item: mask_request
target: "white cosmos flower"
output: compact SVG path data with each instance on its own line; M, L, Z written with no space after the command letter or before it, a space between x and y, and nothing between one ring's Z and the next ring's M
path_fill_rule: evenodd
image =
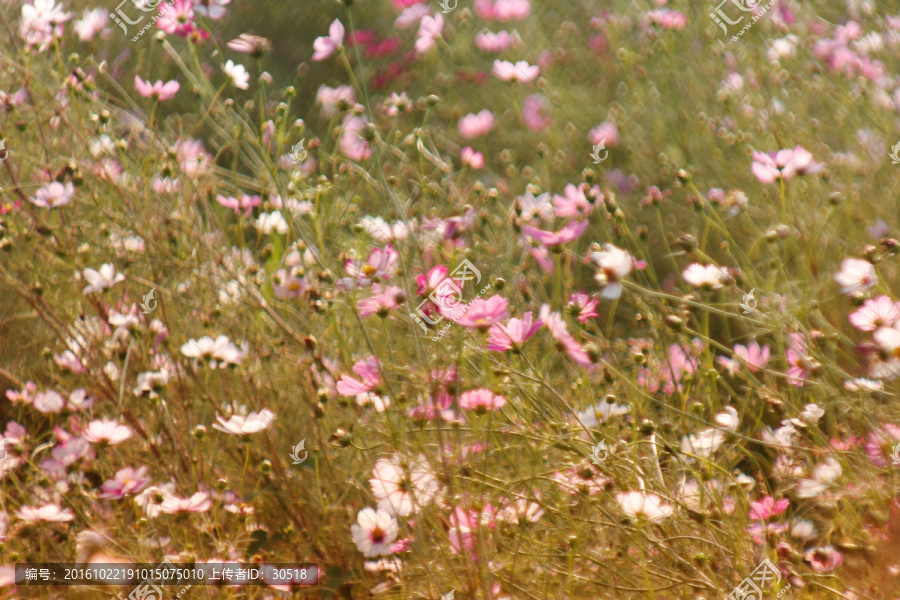
M286 234L289 229L289 225L278 210L268 213L262 213L257 219L256 226L263 234L270 234L274 231L280 234Z
M227 420L217 414L217 421L219 422L212 425L213 428L223 432L235 435L249 435L263 430L269 427L277 415L268 409L264 409L259 412L251 412L248 416L237 415L233 415Z
M423 456L405 466L398 455L377 460L373 469L373 477L369 480L374 496L379 499L378 508L391 514L401 516L409 516L432 502L440 491L440 486L432 472L427 468Z
M214 369L219 363L226 364L239 364L247 354L248 348L246 341L240 348L230 341L227 336L221 335L214 340L208 335L196 340L191 339L181 347L181 351L184 356L191 358L211 360L211 365Z
M620 280L629 274L634 265L632 257L628 252L611 244L605 244L602 252L591 252L591 260L599 267L599 271L595 274L595 280L604 287L601 293L602 297L609 300L617 299L621 294L622 288Z
M82 436L87 442L115 445L125 441L132 436L132 432L129 427L112 420L104 419L90 422L82 434Z
M87 267L82 273L84 278L88 284L84 289L82 294L87 294L109 288L116 283L125 280L124 274L116 273L115 265L108 263L102 265L98 271Z
M225 73L232 81L234 86L240 89L248 90L250 76L242 64L235 64L232 60L228 60L223 67Z
M386 511L381 509L376 510L368 507L361 510L358 514L357 523L351 526L352 537L358 548L366 557L376 556L390 553L390 544L396 539L398 532L398 525L396 519Z
M365 232L377 241L386 242L407 239L411 228L417 223L413 219L408 226L406 222L398 221L393 223L389 223L379 216L364 216L360 221L360 225Z
M64 509L55 504L46 504L39 507L24 506L14 513L20 519L27 522L61 522L72 521L75 517L74 513L69 509Z
M842 473L842 468L839 462L833 457L828 457L813 469L811 479L804 479L799 481L794 494L799 498L812 498L820 495L827 490L830 486Z
M685 281L695 287L706 289L717 289L722 287L725 282L730 278L727 270L712 264L706 265L702 265L698 263L693 263L686 268L682 274Z
M660 522L673 513L674 509L672 506L664 504L658 495L642 491L628 491L630 492L619 493L615 495L616 500L629 518L637 520L642 518L652 522Z
M618 415L627 414L630 410L630 406L607 402L605 399L583 411L576 413L578 420L587 428L594 428L599 424L607 421L610 417Z
M725 435L722 430L714 428L710 428L701 431L694 435L688 435L682 438L681 445L681 450L687 462L693 462L692 455L701 458L709 458L721 445L725 440Z

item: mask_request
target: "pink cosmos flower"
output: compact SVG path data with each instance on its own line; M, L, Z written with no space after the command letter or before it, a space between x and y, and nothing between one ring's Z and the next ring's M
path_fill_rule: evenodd
M552 247L564 244L579 238L584 232L588 225L588 221L584 220L575 220L569 222L561 229L557 232L545 231L527 225L522 227L522 233L548 247Z
M412 419L418 421L432 421L439 417L447 422L457 421L464 422L464 419L458 416L452 408L453 402L453 397L443 390L439 390L435 397L420 400L420 404L412 408L407 411L407 416Z
M485 161L483 154L467 146L462 148L461 153L461 161L473 169L477 170L484 167Z
M128 440L132 436L132 432L128 426L107 419L91 421L82 434L84 439L90 443L116 445Z
M73 28L78 36L80 41L85 42L90 41L99 33L103 31L108 21L108 15L107 11L100 8L91 9L87 8L83 12L83 17L74 23Z
M253 209L261 204L261 196L241 195L239 199L217 195L215 200L224 207L231 208L237 215L242 213L245 217L249 216Z
M476 114L471 113L461 118L458 124L460 135L465 138L470 139L485 135L491 131L494 125L494 117L490 111L485 109Z
M575 495L580 493L584 493L591 496L601 494L612 483L611 479L605 477L593 464L587 463L577 467L570 468L563 472L554 472L553 478L562 491L571 495Z
M804 558L810 565L816 573L823 574L829 573L833 571L842 564L843 559L842 554L831 546L824 546L810 549L804 554Z
M179 140L176 146L176 157L183 171L189 178L193 179L205 174L213 167L212 156L205 152L202 141L191 138Z
M65 522L74 520L75 515L69 508L63 509L55 504L45 504L39 507L27 506L22 506L20 510L15 511L15 515L20 519L24 521L33 523L38 522Z
M793 333L788 335L790 346L786 351L786 358L789 366L787 382L797 387L802 387L810 375L809 364L810 359L807 355L807 344L802 334L798 333Z
M590 256L591 260L598 266L599 270L595 275L595 280L604 287L600 295L605 299L614 300L620 297L622 291L621 280L629 274L634 265L634 259L628 252L610 244L605 244L602 252L593 252Z
M525 194L516 198L513 209L523 223L530 223L537 218L547 221L552 221L554 217L554 208L552 204L548 193L543 193L536 197L530 192L526 192Z
M55 181L38 190L34 198L29 198L36 206L46 208L55 208L66 205L72 201L75 191L73 184L71 182L61 183Z
M564 195L554 195L552 200L554 208L554 212L557 217L573 217L580 218L589 216L594 208L593 202L588 200L585 193L586 186L576 186L572 184L568 184L564 190ZM599 196L600 192L595 185L591 191L595 201Z
M344 155L351 160L356 161L366 160L371 157L371 150L369 144L361 134L362 129L369 123L363 117L347 114L344 119L342 125L342 132L339 141L339 148Z
M579 291L570 295L567 305L567 308L571 316L575 316L580 323L585 323L592 318L600 316L596 311L598 304L598 300L590 296L583 291Z
M160 3L160 16L156 22L158 27L165 32L169 34L176 34L182 37L186 37L193 33L194 27L193 22L194 18L193 5L192 0L174 0L174 4Z
M137 469L129 467L117 471L113 480L109 480L103 483L98 497L105 499L120 499L128 495L136 494L150 482L150 478L146 477L147 467L143 466Z
M164 101L173 98L180 88L180 84L176 80L171 80L165 83L159 80L152 84L148 81L144 81L137 74L135 77L135 88L141 96L149 98L151 97L160 101Z
M367 358L359 361L352 367L353 372L361 379L357 380L347 375L343 375L337 384L337 391L344 396L353 396L374 391L381 383L379 368L379 361L373 355Z
M463 315L456 319L456 323L464 327L486 330L491 326L508 317L508 300L502 296L494 295L487 299L478 298L472 301Z
M531 14L531 3L527 0L496 0L492 2L491 0L476 0L472 6L476 14L485 21L496 21L505 22L513 20L523 20Z
M657 9L647 13L647 18L648 22L659 26L665 29L676 30L684 29L687 25L688 21L686 15L679 11L668 9Z
M518 38L511 35L506 31L501 31L494 33L486 30L476 35L475 40L475 44L478 49L485 52L503 52L519 42Z
M486 504L480 509L467 509L457 506L450 515L449 539L451 550L455 553L460 553L464 550L470 551L470 556L474 558L474 550L479 529L485 527L491 529L495 528L495 508L490 504Z
M394 23L394 27L399 30L410 28L417 23L421 23L421 19L431 14L428 5L421 3L417 3L405 8L397 18Z
M368 285L383 279L388 279L396 274L396 265L399 259L399 254L390 243L383 248L374 248L370 253L366 261L352 260L346 261L344 267L351 279L340 280L345 287L352 287L356 285Z
M210 19L217 20L224 16L226 12L225 6L229 5L232 0L194 0L194 7L197 13Z
M366 318L374 313L383 318L388 316L391 311L397 309L405 298L405 292L400 288L396 286L389 286L383 289L379 284L373 284L372 289L373 295L367 298L362 299L357 302L357 308L360 312L360 316Z
M787 180L797 174L803 175L821 172L826 166L821 163L816 163L809 152L799 145L792 149L786 149L768 153L758 152L753 153L753 163L751 169L753 173L761 183L772 183L779 179Z
M845 258L841 264L841 271L834 275L834 279L841 287L843 293L850 294L869 290L878 283L878 278L873 264L866 260L853 258Z
M211 508L212 504L208 493L204 492L198 491L189 498L185 498L172 495L167 496L160 505L161 511L168 514L193 513L206 512Z
M592 145L596 145L604 141L606 147L614 147L618 145L619 141L619 135L615 124L605 121L589 131L588 135L588 139Z
M21 7L20 35L29 47L36 48L39 53L47 50L53 41L62 37L64 33L64 23L72 17L71 13L63 11L62 6L57 6L55 0L33 0L33 3L26 3Z
M546 97L541 94L532 94L525 98L521 111L522 117L525 124L526 128L533 132L540 132L546 129L552 123L551 107L551 103Z
M444 19L442 14L438 14L434 16L428 15L421 17L420 25L415 44L415 49L417 54L423 54L433 47L442 34L444 23Z
M659 496L655 494L642 491L628 491L630 492L617 493L615 497L623 511L630 519L635 520L645 519L650 522L657 523L672 515L674 511L674 507L670 505L664 504Z
M889 423L885 423L870 432L865 445L865 451L871 461L875 466L883 468L891 464L892 460L893 449L900 441L900 426Z
M541 71L538 66L529 65L526 61L519 61L514 64L508 61L495 60L493 64L492 73L498 78L504 81L528 83L536 79Z
M526 312L522 319L512 318L504 325L500 323L490 326L487 344L487 350L499 352L512 351L517 352L522 346L539 328L542 324L540 320L533 322L532 313Z
M853 326L862 331L872 331L884 327L891 327L900 320L900 304L891 300L888 296L882 295L877 298L866 300L859 309L849 315L848 319Z
M758 501L751 501L748 518L754 520L768 520L783 513L788 507L790 502L786 497L776 501L771 496L767 496Z
M217 422L211 426L215 429L230 434L244 436L253 434L268 428L276 417L275 413L268 409L264 409L258 412L251 412L247 415L234 414L226 420L217 413Z
M756 341L747 346L736 344L734 347L734 361L723 356L718 357L719 363L728 368L731 375L743 365L747 367L749 371L754 372L764 369L768 362L770 354L770 349L768 345L761 347Z
M323 117L329 119L336 115L340 109L345 109L356 104L355 96L355 92L352 86L344 85L333 88L323 85L318 88L316 95L316 104L320 105L320 110Z
M550 312L550 307L546 304L542 306L540 314L540 320L547 328L550 332L552 337L557 341L561 350L564 351L569 358L578 364L585 367L589 367L593 366L593 362L590 357L584 350L574 337L568 332L566 324L558 312Z
M482 388L465 392L460 396L459 403L460 408L467 410L472 410L480 414L493 410L498 410L506 404L507 400L505 397L495 394L490 390Z
M313 43L314 53L312 59L314 61L321 61L326 59L332 55L342 45L345 33L344 25L336 18L331 24L329 28L329 35L326 37L318 37Z

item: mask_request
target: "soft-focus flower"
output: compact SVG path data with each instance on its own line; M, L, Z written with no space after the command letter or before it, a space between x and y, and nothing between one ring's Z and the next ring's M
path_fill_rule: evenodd
M223 367L229 364L239 364L246 355L248 350L246 341L240 349L226 336L222 335L214 339L209 336L204 336L196 341L192 339L181 346L181 353L188 358L208 360L212 368L216 368L220 362Z
M474 0L473 9L478 16L486 21L497 21L504 22L514 20L522 20L528 17L531 13L531 5L529 0Z
M390 553L390 544L396 539L398 532L398 525L394 516L382 509L364 508L358 513L357 522L351 526L352 537L358 549L366 557L376 556Z
M567 309L570 315L575 317L581 323L585 323L591 319L600 316L596 311L598 304L598 300L588 295L587 293L579 291L571 294L567 304Z
M433 47L437 39L441 38L444 24L444 19L442 14L438 14L434 16L426 15L421 18L420 25L415 44L415 49L417 54L423 54Z
M463 314L454 319L460 310L451 309L447 310L441 307L441 313L464 327L482 329L486 330L491 326L508 317L508 300L502 296L494 295L487 299L477 298L470 303Z
M600 295L605 299L614 300L620 297L622 291L621 280L631 272L634 263L632 257L628 252L617 247L612 244L604 244L603 251L591 253L590 257L600 270L595 275L595 280L604 287Z
M144 81L137 74L135 77L135 88L141 96L149 98L151 97L158 100L163 101L173 98L180 88L180 84L174 80L166 82L159 80L152 84L148 81Z
M465 392L460 396L459 403L460 408L467 410L472 410L481 414L494 410L498 410L506 405L507 399L503 396L494 393L490 390L483 388Z
M398 308L405 299L406 292L397 286L388 286L383 289L377 284L373 284L372 289L373 295L367 298L362 299L357 302L357 308L360 312L360 317L366 317L375 314L380 317L384 317L388 316L390 312Z
M645 519L651 522L661 522L675 511L671 505L664 504L658 495L642 491L629 491L631 492L617 493L615 497L620 506L629 518L636 520Z
M159 16L156 23L159 28L169 34L175 34L183 37L187 37L195 32L194 19L194 5L193 0L175 0L171 3L159 2Z
M91 421L82 433L83 438L87 441L91 443L113 445L119 444L131 438L132 434L131 429L127 426L111 420L104 419L100 420Z
M885 423L870 432L865 445L865 450L869 458L874 465L882 468L892 463L893 448L900 444L900 426L889 423Z
M505 31L501 31L494 33L486 30L475 35L475 44L478 49L485 52L494 52L498 53L503 52L512 46L518 44L521 40Z
M234 435L246 436L263 430L269 427L275 418L275 413L266 408L258 412L251 412L245 416L237 414L233 415L227 420L216 414L217 422L211 426L220 431Z
M466 115L459 120L458 126L460 134L463 138L471 139L485 135L490 132L494 125L494 118L491 112L485 109L476 114L472 113Z
M461 161L471 168L476 170L484 167L485 162L483 154L475 151L475 150L468 146L461 149Z
M833 571L842 564L843 560L842 554L836 550L831 546L824 546L810 549L804 554L804 558L810 565L816 573L823 574L829 573Z
M245 90L249 88L250 75L246 70L242 64L235 64L232 60L228 60L222 67L224 72L231 80L234 86L237 88Z
M329 26L329 33L327 37L318 37L313 44L314 53L312 57L312 61L321 61L326 59L332 55L342 45L345 33L344 25L336 18Z
M74 196L75 189L71 182L62 183L58 182L53 182L38 190L34 198L30 198L31 202L40 207L45 208L56 208L70 203Z
M583 411L577 412L576 416L583 426L587 428L596 428L600 423L604 423L611 417L626 414L630 412L630 408L626 405L622 405L611 402L608 399L604 399Z
M505 501L497 513L497 519L511 524L532 523L536 523L541 519L545 512L538 503L520 497L510 501Z
M830 486L842 473L842 468L839 462L834 457L827 457L825 460L814 468L810 479L802 479L798 482L794 492L795 496L802 499L818 497L824 493Z
M256 220L256 226L260 233L270 235L273 233L284 235L288 233L290 227L280 211L276 210L274 211L261 213Z
M853 258L845 258L841 264L841 271L834 275L834 280L840 285L844 294L851 294L857 292L867 291L876 285L878 281L874 265L866 260Z
M105 482L101 485L101 491L97 496L104 499L120 499L128 495L136 494L150 482L150 478L146 476L147 470L146 465L136 469L129 467L117 471L113 479Z
M212 503L207 492L198 491L188 498L179 497L174 495L167 495L160 504L161 511L168 514L193 513L208 511L212 505Z
M511 351L518 351L524 343L528 339L541 327L541 321L533 322L532 313L527 311L521 319L511 317L505 325L499 323L492 325L488 331L487 350L500 352Z
M749 511L748 518L752 520L758 520L765 521L781 514L788 508L790 502L786 497L776 501L771 496L767 496L758 501L751 501Z
M399 456L395 455L390 458L378 459L373 469L373 476L369 481L374 496L379 499L378 509L399 516L410 516L432 502L440 492L440 486L434 474L427 466L423 456L404 465Z
M578 364L584 367L589 367L593 366L593 361L581 345L568 331L566 323L558 312L551 312L549 306L545 304L541 307L540 320L547 328L550 332L552 337L557 341L559 349L566 353L569 358Z
M695 287L708 290L721 288L730 278L728 271L724 268L713 265L702 265L698 263L693 263L683 271L682 276L687 283Z
M100 271L88 268L81 273L88 284L83 291L84 295L110 288L116 283L123 281L126 277L121 273L117 273L114 265L110 263L101 265Z
M162 514L162 504L169 498L174 497L175 485L171 483L162 484L145 488L142 492L135 496L135 503L143 509L148 518L155 518Z
M216 195L216 202L224 207L232 209L237 214L243 214L245 217L250 215L253 209L261 204L261 197L254 195L252 196L244 194L238 198Z
M584 220L574 220L567 223L563 228L556 232L542 230L527 225L522 227L522 233L526 236L536 240L545 246L552 247L564 244L579 238L584 232L588 225L588 221Z
M526 61L519 61L514 64L508 61L495 60L493 64L492 73L498 78L504 81L529 83L534 80L540 74L540 70L538 66L529 65Z
M807 356L807 344L802 334L797 333L793 333L789 335L789 347L786 351L786 359L789 365L788 376L788 383L795 386L799 387L803 386L810 374L810 363L811 359Z
M108 21L108 12L101 8L90 9L86 8L83 12L83 17L73 24L73 28L78 36L80 41L84 42L92 40L97 34L103 31Z
M589 216L592 212L594 208L593 201L589 201L586 195L587 186L576 186L568 183L565 189L563 195L553 195L553 203L555 216L564 218L567 217L575 217L580 218ZM596 200L598 190L595 186L594 190L589 190L593 200Z
M187 138L178 141L176 148L176 156L183 171L187 177L193 179L205 174L211 169L213 164L212 157L204 150L203 141L192 138Z
M347 375L343 375L337 383L337 392L346 396L356 396L363 393L374 391L380 386L381 382L379 370L379 361L373 356L359 361L352 367L353 372L361 379L357 380Z
M730 359L724 356L718 357L718 362L727 368L731 376L743 366L752 372L756 372L765 368L768 362L770 354L770 349L768 345L760 347L756 341L746 346L737 343L734 347L734 359Z
M316 96L316 104L321 106L321 113L324 118L329 119L336 115L340 109L345 110L356 103L355 96L355 92L352 86L343 85L332 88L323 84L317 91Z
M525 194L516 198L514 206L515 211L523 223L531 223L534 219L539 218L546 221L551 221L554 217L554 208L549 193L543 193L536 197L530 192L526 192Z
M853 326L862 331L873 331L882 327L890 327L900 321L900 303L895 302L887 296L883 295L873 299L869 299L864 302L861 307L849 315L848 319Z
M618 145L619 141L619 136L618 131L614 123L605 121L589 131L588 138L592 145L596 145L604 142L606 147L614 147Z
M23 506L15 512L16 517L24 521L33 523L38 522L65 522L74 520L75 514L68 508L64 509L56 504L45 504L39 507L27 506Z
M367 125L367 121L361 117L349 114L344 117L342 128L342 132L339 141L339 148L344 155L351 160L358 161L366 160L371 157L372 153L369 144L362 135L363 128Z
M761 183L772 183L779 179L789 179L796 174L810 174L817 173L823 170L825 165L814 161L810 153L798 145L793 149L787 149L769 153L753 152L753 162L751 170Z
M54 40L61 38L64 32L64 23L71 18L71 13L64 11L61 6L57 6L55 0L35 0L30 4L22 4L19 34L29 47L36 48L39 53L47 50Z
M269 40L263 37L245 33L241 33L236 39L230 41L225 45L232 50L241 53L249 54L255 57L259 57L271 50L271 44Z
M683 29L687 26L688 20L686 15L679 11L664 8L650 11L646 14L648 22L659 26L665 29L675 30L679 30Z

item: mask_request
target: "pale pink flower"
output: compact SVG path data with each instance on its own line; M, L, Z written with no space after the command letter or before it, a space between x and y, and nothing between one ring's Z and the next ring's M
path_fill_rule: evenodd
M321 106L321 113L324 118L329 119L337 114L340 108L346 109L356 104L355 92L351 85L343 85L333 88L323 85L318 88L316 95L316 104Z
M245 416L237 414L232 415L229 419L225 419L217 413L217 422L211 426L215 429L230 434L244 436L253 434L266 429L270 426L275 418L275 413L268 409L264 409L258 412L251 412Z
M444 19L442 14L438 14L434 16L428 15L421 17L420 25L415 44L415 49L417 54L423 54L433 47L437 39L441 38L444 24Z
M197 13L210 19L217 20L224 16L226 12L225 6L230 5L231 0L194 0L193 6ZM246 34L242 34L243 38Z
M558 312L550 312L550 307L546 304L542 306L540 314L540 320L547 328L550 332L552 337L557 341L560 348L572 360L578 364L585 367L590 367L594 364L589 355L585 352L583 348L568 331L567 327L561 316Z
M525 61L519 61L514 64L508 61L495 60L493 64L492 73L498 78L504 81L528 83L537 78L541 69L537 66L530 65Z
M232 60L228 60L223 66L222 69L232 82L235 87L244 90L249 88L250 75L243 65L234 63Z
M521 111L523 120L527 129L533 132L540 132L546 129L551 124L552 120L550 101L542 94L532 94L525 98Z
M878 282L878 278L873 264L863 259L849 258L844 258L841 264L841 271L834 275L834 280L842 287L842 293L849 294L866 291L875 286Z
M614 147L618 145L619 141L619 135L615 124L605 121L589 131L588 135L588 139L593 146L604 142L606 147Z
M176 156L183 171L189 178L193 179L205 174L211 169L213 164L212 157L204 150L203 141L192 138L188 138L179 141L176 146Z
M159 80L152 84L148 81L144 81L137 74L135 77L135 88L141 96L149 98L151 97L157 100L164 101L173 98L180 88L180 84L174 80L166 82Z
M810 363L811 359L807 356L807 344L802 334L798 333L793 333L789 335L789 347L786 351L786 360L789 366L788 375L787 379L788 383L797 387L802 387L810 374Z
M14 513L18 518L24 521L33 523L40 522L67 522L75 519L75 514L68 508L64 509L55 504L45 504L39 507L27 506L23 506Z
M786 497L776 501L771 496L767 496L758 501L751 501L748 518L752 520L768 520L785 512L788 507L790 502Z
M272 49L270 41L266 38L246 33L242 33L235 39L230 41L225 45L232 50L241 53L249 54L255 57L261 56Z
M503 352L512 350L517 352L522 346L539 328L542 324L540 320L533 322L532 312L526 312L521 319L511 318L505 325L498 323L491 326L488 333L487 349L491 351Z
M521 41L506 31L501 31L494 33L486 30L476 35L475 40L475 44L478 49L485 52L502 52L519 43Z
M495 394L490 390L483 388L464 392L459 399L459 407L466 410L472 410L480 414L494 410L498 410L506 404L507 400L504 396Z
M120 499L128 495L132 495L141 491L151 480L146 476L147 470L146 465L136 469L129 467L117 471L114 478L103 483L98 497L105 499Z
M512 524L531 523L536 523L541 519L545 512L539 503L519 497L511 501L505 500L497 514L497 518L502 521Z
M620 297L622 290L620 281L630 273L634 264L634 259L628 252L611 244L605 244L602 252L591 252L590 259L598 266L599 270L595 275L595 280L604 287L600 295L605 299L614 300Z
M900 426L889 423L885 423L871 431L865 444L865 451L871 461L875 466L883 468L892 463L893 448L900 442Z
M329 35L326 37L319 37L315 40L313 45L314 51L312 58L313 61L321 61L326 59L342 46L345 33L344 25L336 18L329 26Z
M379 499L378 508L396 516L410 516L431 503L439 494L440 486L434 474L422 457L411 461L403 461L398 455L377 460L373 469L373 476L369 481L374 496Z
M34 198L30 198L31 202L39 207L48 208L55 208L63 206L71 202L74 196L75 190L72 182L61 183L55 181L38 190Z
M194 29L193 21L194 19L193 4L192 0L174 0L173 5L163 1L159 3L159 11L160 15L156 23L159 28L169 34L176 34L182 37L186 37L192 33Z
M220 195L216 195L216 201L224 207L232 209L237 214L243 214L245 217L250 215L253 209L261 204L261 197L256 195L251 196L244 194L238 199L231 197L227 197Z
M456 323L464 327L482 329L486 330L491 326L508 317L508 300L501 296L495 295L485 299L478 298L472 301L463 315L456 319Z
M82 272L83 278L87 281L88 285L82 290L84 295L110 288L116 283L123 281L125 278L124 274L116 272L115 266L110 263L102 265L99 270L88 268Z
M394 28L403 30L411 27L417 23L421 23L422 19L430 14L430 10L427 4L421 3L416 3L404 9L394 22Z
M686 15L679 11L668 9L657 9L647 13L647 18L650 23L658 25L666 29L675 30L680 30L686 28L688 21Z
M843 560L842 554L829 545L827 546L813 548L807 551L804 555L804 560L807 561L815 572L821 574L831 573L842 564Z
M358 549L364 556L369 557L390 553L390 545L396 539L398 532L398 524L395 517L383 509L364 508L358 514L357 523L350 526L352 537Z
M485 21L497 21L504 22L514 20L523 20L531 14L531 3L527 0L475 0L473 7L476 14Z
M630 492L617 493L615 497L623 511L630 519L635 520L645 519L650 522L657 523L662 521L673 514L674 510L672 506L664 504L658 495L642 491L628 491Z
M557 232L545 231L527 225L522 227L522 233L548 247L561 245L572 241L579 238L584 232L588 225L588 221L584 220L574 220L569 222L561 229Z
M753 163L751 169L753 173L761 183L772 183L779 179L789 179L796 174L812 174L820 172L825 168L824 164L815 162L810 152L798 145L793 149L786 149L768 153L758 152L753 152Z
M97 34L103 31L108 21L108 12L101 8L90 9L86 8L83 12L83 17L73 24L73 28L78 36L80 41L84 42L92 40Z
M895 302L887 296L883 295L873 299L868 299L854 312L849 315L848 319L853 326L862 331L872 331L884 327L891 327L900 320L900 303Z
M388 316L390 312L398 308L405 299L405 292L400 288L396 286L389 286L383 289L377 284L373 284L372 289L373 295L367 298L362 299L357 302L357 308L360 312L360 317L366 317L375 314L382 318Z
M734 359L737 364L732 367L726 357L719 357L719 362L729 368L732 372L744 364L750 372L755 372L764 369L768 362L770 354L769 346L762 346L761 348L757 342L753 342L747 346L736 344L734 347Z
M682 274L685 281L692 286L707 290L718 289L722 287L730 278L728 271L724 268L712 264L706 265L702 265L698 263L693 263L686 268Z
M344 155L351 160L356 161L366 160L371 157L372 153L368 142L362 137L361 132L368 122L364 118L350 114L347 114L343 120L342 131L339 141L339 148Z
M187 498L170 495L164 498L160 505L161 511L167 514L193 513L206 512L211 508L212 504L208 493L199 491Z
M399 254L390 243L383 248L374 248L370 253L366 261L354 260L345 261L344 267L350 278L341 280L341 284L348 288L360 285L369 285L378 281L391 278L396 272Z
M61 6L57 6L55 0L35 0L30 4L23 4L21 10L21 17L19 31L20 35L29 47L36 48L38 52L44 52L49 48L53 41L62 37L64 33L64 23L72 17L71 13L64 11Z
M485 109L476 114L470 113L460 119L458 125L460 135L465 138L470 139L485 135L491 131L494 125L494 118L491 112Z
M111 420L104 419L90 422L82 434L83 438L88 442L98 444L117 445L131 438L132 434L131 429L127 426Z
M543 193L536 197L530 192L526 192L525 194L516 198L513 208L523 223L531 223L534 219L539 218L545 221L552 221L554 217L554 208L548 193Z
M467 146L462 148L461 153L461 161L473 169L477 170L484 167L485 161L483 154Z
M367 358L359 361L352 367L353 372L361 379L357 380L347 375L343 375L337 384L337 391L344 396L354 396L364 393L374 391L381 383L381 379L379 371L379 362L373 355Z
M585 463L585 464L567 469L565 472L554 472L553 478L562 491L571 495L582 493L592 496L600 494L609 487L613 480L606 477L591 463Z
M580 218L589 216L594 208L594 204L588 200L585 194L585 190L587 186L576 186L572 184L568 184L564 190L564 195L553 195L554 214L558 217L573 217ZM598 189L592 190L595 198L600 194Z

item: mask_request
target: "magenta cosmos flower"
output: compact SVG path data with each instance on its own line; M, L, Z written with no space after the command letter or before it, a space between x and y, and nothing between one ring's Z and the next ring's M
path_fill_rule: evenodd
M494 118L491 112L485 109L476 114L472 113L466 115L459 120L458 127L461 136L468 139L471 139L485 135L491 131L494 125Z
M472 410L480 414L485 413L489 411L498 410L506 404L507 400L504 396L495 394L490 390L482 388L465 392L460 396L459 403L460 408L467 410Z
M337 391L341 394L347 396L354 396L365 393L374 391L381 383L379 368L379 361L373 355L367 358L359 361L352 367L353 372L361 379L357 380L347 375L343 375L337 384Z
M567 305L567 308L571 316L574 316L581 324L585 323L592 318L595 318L599 316L596 309L599 303L597 299L590 296L583 291L579 291L570 295Z
M135 77L135 88L141 96L149 98L151 97L157 100L164 101L173 98L180 89L180 85L177 81L173 80L166 82L159 80L152 84L148 81L144 81L137 74Z
M564 190L564 195L554 195L552 201L555 216L560 217L575 217L579 218L589 216L594 208L593 202L589 201L585 193L586 186L576 186L572 184L568 184ZM599 197L600 192L596 185L591 191L594 199Z
M528 237L533 239L548 247L555 247L572 241L580 237L584 232L588 225L588 221L582 220L580 221L571 221L562 228L558 232L544 231L531 226L522 226L522 233Z
M326 59L332 55L342 45L345 32L344 26L337 18L329 25L329 35L326 37L318 37L313 43L314 53L312 59L314 61L321 61Z
M540 314L540 320L547 328L550 332L551 336L556 340L560 349L572 360L578 364L585 367L589 367L593 365L593 361L574 337L568 332L566 324L558 312L550 312L550 307L546 304L542 306Z
M508 351L518 351L522 346L539 328L542 324L540 320L533 322L532 312L526 312L522 319L512 318L504 325L499 323L492 326L489 330L487 349L491 351L503 352Z
M748 517L748 519L765 521L770 519L783 513L789 505L789 501L786 497L776 501L771 496L767 496L758 501L751 502Z
M486 329L508 317L508 300L502 296L496 295L486 299L476 299L471 302L464 314L456 320L457 324L465 327L482 329Z

